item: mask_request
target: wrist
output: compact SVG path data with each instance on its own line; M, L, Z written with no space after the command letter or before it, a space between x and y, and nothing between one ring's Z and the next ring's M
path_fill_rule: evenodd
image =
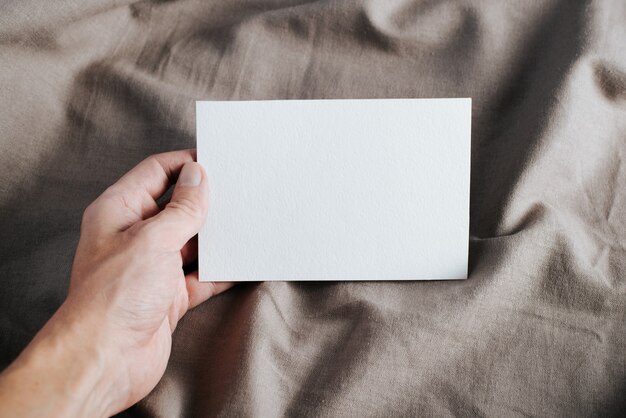
M67 313L67 307L62 306L13 364L6 371L0 382L0 389L7 387L24 402L26 416L108 416L116 412L115 407L119 402L113 376L110 376L110 357L103 348L97 334L97 324L89 324L87 319L80 321L72 320Z

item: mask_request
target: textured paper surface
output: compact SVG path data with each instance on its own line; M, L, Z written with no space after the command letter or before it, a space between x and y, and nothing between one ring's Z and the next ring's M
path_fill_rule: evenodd
M469 204L471 99L396 99L390 100L345 100L197 102L197 138L198 160L206 169L210 186L210 206L208 219L199 235L199 269L201 280L226 281L295 280L367 280L462 279L467 277Z

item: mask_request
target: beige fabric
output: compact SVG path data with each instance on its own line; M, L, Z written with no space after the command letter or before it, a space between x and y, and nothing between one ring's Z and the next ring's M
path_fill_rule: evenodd
M378 98L383 97L473 97L473 143L471 201L470 278L465 282L397 283L267 283L242 285L189 313L176 330L172 357L164 379L151 395L129 413L163 417L184 416L605 416L626 414L626 7L625 1L479 1L357 0L283 1L279 0L75 1L4 0L0 14L0 279L0 351L3 366L13 359L64 298L82 209L126 170L151 153L194 146L194 99Z

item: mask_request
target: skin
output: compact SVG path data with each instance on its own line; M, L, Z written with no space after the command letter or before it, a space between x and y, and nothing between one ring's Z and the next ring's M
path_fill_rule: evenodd
M145 160L110 187L85 210L81 226L81 234L72 269L68 295L63 304L15 361L0 376L0 416L14 417L67 416L110 416L136 403L153 389L163 375L171 351L171 336L177 323L188 310L230 287L231 283L199 282L197 271L184 275L183 266L197 259L197 242L195 237L208 213L208 188L206 174L195 158L193 149L154 155ZM155 201L176 181L171 201L162 210Z

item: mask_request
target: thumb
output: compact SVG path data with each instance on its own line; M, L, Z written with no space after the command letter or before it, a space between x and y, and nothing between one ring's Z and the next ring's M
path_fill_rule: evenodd
M180 173L170 201L163 210L153 218L161 237L165 239L179 250L199 231L206 218L208 207L208 188L206 176L202 167L196 162L187 162L183 167Z

